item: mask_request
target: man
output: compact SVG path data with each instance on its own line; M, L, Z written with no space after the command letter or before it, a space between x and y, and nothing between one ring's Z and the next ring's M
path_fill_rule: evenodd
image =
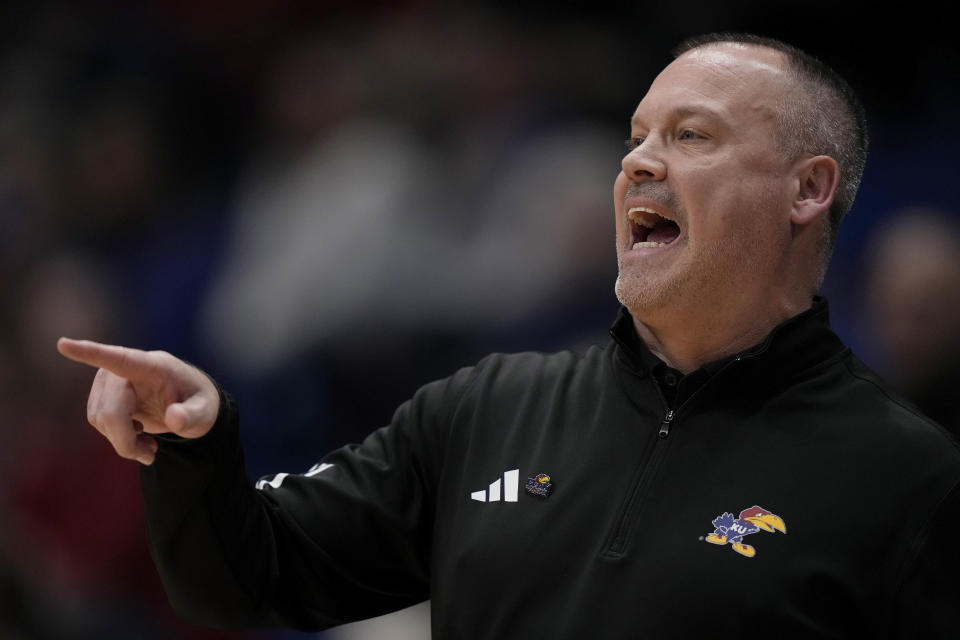
M653 83L632 117L629 148L614 188L619 274L616 291L624 307L612 330L613 342L585 353L496 355L422 389L363 444L334 451L306 474L267 477L251 489L244 476L234 406L203 373L167 354L61 340L61 353L100 368L91 391L88 416L123 456L142 461L151 545L174 606L186 617L215 625L283 624L307 630L371 616L431 598L434 638L610 637L679 638L723 637L749 630L777 638L954 637L960 629L959 555L948 544L960 524L960 451L943 431L889 394L829 329L825 303L815 298L840 218L850 208L863 165L866 139L860 107L842 79L791 46L750 36L718 35L691 41Z

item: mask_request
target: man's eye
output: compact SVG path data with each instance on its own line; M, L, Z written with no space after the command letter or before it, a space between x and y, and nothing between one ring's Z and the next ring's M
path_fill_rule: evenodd
M644 143L644 137L631 137L624 141L627 151L632 151Z
M695 131L688 129L684 129L680 134L678 138L681 140L691 140L703 137Z

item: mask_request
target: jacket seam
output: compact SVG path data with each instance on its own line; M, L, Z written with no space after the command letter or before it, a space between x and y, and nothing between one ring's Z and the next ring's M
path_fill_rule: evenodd
M444 440L442 448L445 452L448 446L452 427L455 417L467 395L474 386L479 378L481 371L485 369L491 357L496 354L492 354L480 360L476 365L471 368L469 379L463 384L461 390L455 394L455 399L446 400L444 404L454 406L445 406L443 411L444 417L442 421L446 427L443 434Z
M944 504L952 494L960 488L960 480L957 480L941 497L911 544L909 549L897 570L892 602L898 602L905 586L907 567L919 558L929 537L930 532L933 528L933 524L937 519ZM891 606L886 617L888 626L897 610Z
M855 371L851 366L849 358L844 358L843 362L849 373L856 378L871 385L890 401L937 430L950 444L957 453L960 453L960 443L941 425L919 411L914 407L889 393L885 388L874 380Z
M799 379L809 377L834 365L839 362L844 362L847 356L851 355L851 351L848 346L837 353L805 369L798 371L787 380L791 383Z

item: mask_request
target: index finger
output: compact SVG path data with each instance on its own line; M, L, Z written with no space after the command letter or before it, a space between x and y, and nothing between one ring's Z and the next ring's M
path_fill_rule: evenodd
M145 351L114 345L108 345L86 340L75 340L61 336L57 343L58 351L66 357L77 362L108 370L117 375L128 379L139 378L149 374L155 370L156 364Z

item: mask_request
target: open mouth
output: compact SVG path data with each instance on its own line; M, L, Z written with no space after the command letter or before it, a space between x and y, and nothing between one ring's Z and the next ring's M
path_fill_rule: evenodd
M680 234L680 229L677 223L650 209L643 207L633 207L628 210L627 218L631 228L631 248L636 249L646 247L661 247L672 243Z

